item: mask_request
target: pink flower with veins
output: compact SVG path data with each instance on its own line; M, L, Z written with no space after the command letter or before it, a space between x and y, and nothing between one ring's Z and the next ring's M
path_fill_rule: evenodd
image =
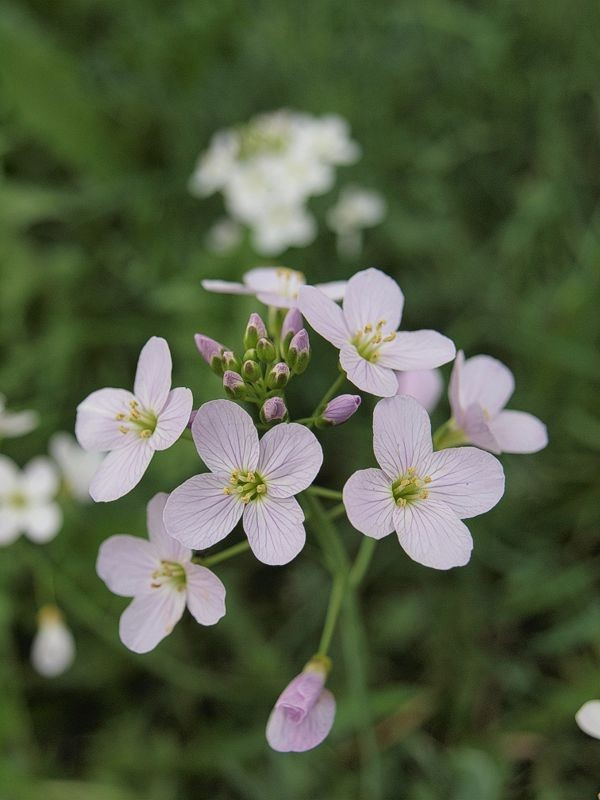
M160 337L151 337L142 350L138 361L133 393L123 389L107 388L93 392L78 406L75 433L80 445L86 450L108 452L90 484L90 495L96 502L116 500L131 491L140 481L156 451L165 450L178 439L188 423L192 409L192 392L187 388L171 388L172 359L167 342Z
M317 475L323 460L322 449L313 433L304 426L294 423L281 423L267 432L260 441L254 424L249 414L232 401L216 400L205 404L199 409L192 425L193 438L199 454L211 472L191 477L171 494L166 506L164 519L168 533L186 546L201 550L210 547L225 538L241 519L251 547L256 557L265 564L278 565L288 563L300 552L305 543L304 514L294 495L307 488Z
M472 547L472 538L466 526L461 520L482 514L497 504L504 492L504 474L500 462L492 455L476 448L464 447L433 452L429 416L423 407L413 398L405 395L381 400L375 407L373 423L375 456L381 468L360 470L352 475L344 486L343 499L349 520L356 529L377 540L395 531L404 550L412 559L426 566L442 569L465 565L469 560Z
M435 408L439 401L443 390L443 379L438 369L431 369L429 370L420 370L401 372L397 372L397 380L398 384L397 395L408 395L415 398L430 413Z
M202 285L205 290L218 293L248 295L255 295L259 301L269 306L281 308L292 308L298 305L298 291L307 283L304 274L298 271L282 267L258 267L243 274L242 283L217 280L203 280ZM343 299L347 281L336 281L317 285L317 288L333 301Z
M275 750L281 752L304 752L318 746L329 734L335 718L336 704L333 694L324 687L326 675L325 668L315 659L307 665L304 671L290 682L279 697L269 718L266 731L267 742Z
M215 625L225 614L225 588L215 574L205 567L192 563L192 552L167 535L162 520L167 493L158 493L149 502L147 508L147 521L149 540L127 535L112 536L101 545L96 565L97 573L111 591L117 595L134 598L121 616L119 630L121 641L131 650L137 653L145 653L155 648L159 642L169 634L182 615L186 606L197 622L203 625Z
M316 287L301 287L298 306L302 314L316 331L340 350L340 362L350 381L362 390L378 396L386 397L395 395L398 387L395 371L433 368L452 360L456 349L450 339L432 330L423 330L412 332L397 332L403 309L404 299L402 291L394 280L377 269L367 269L356 274L349 280L342 309Z
M536 417L526 412L509 410L504 408L514 390L514 378L512 372L501 362L487 355L479 355L465 360L463 351L458 352L449 384L449 399L456 426L464 432L465 441L495 453L533 453L542 449L548 444L547 427Z

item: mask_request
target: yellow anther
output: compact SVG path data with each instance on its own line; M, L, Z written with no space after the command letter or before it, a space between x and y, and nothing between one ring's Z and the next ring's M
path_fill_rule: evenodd
M246 494L241 497L241 501L245 504L249 503L251 499L251 494Z
M421 491L420 496L419 494L420 499L427 499L429 496L429 491L426 489L425 489Z
M233 490L230 487L226 486L223 489L223 493L226 495L231 495Z
M139 405L138 401L134 399L130 401L129 400L129 404L132 409L134 409L138 407Z
M425 483L431 483L432 479L431 476L427 475L428 476L425 476L423 480L424 480Z
M126 415L123 413L120 413L116 414L115 418L117 421L121 421L126 419Z
M246 480L250 482L254 482L256 478L255 479L255 474L252 472L248 472L246 478Z
M149 438L152 434L152 431L148 429L141 430L140 437L145 439Z
M371 333L373 329L373 326L369 323L368 323L364 326L363 331L365 333Z
M410 483L411 482L407 479L403 479L400 481L399 488L402 489L409 485Z
M378 330L381 330L387 323L388 322L384 319L382 319L378 321L377 326L376 326Z
M396 336L396 332L393 332L384 337L383 340L385 342L391 342L395 340Z
M396 505L401 508L405 507L407 504L407 502L405 498L400 498L396 501Z
M261 494L266 492L266 486L263 484L259 484L256 488L256 490L257 494Z
M407 471L407 474L411 476L411 477L415 475L416 471L417 470L413 467L409 467Z
M122 434L126 434L129 432L129 428L123 425L121 425L120 427L119 425L119 430Z
M130 419L133 421L140 419L140 415L139 411L136 410L138 409L132 409L130 415Z

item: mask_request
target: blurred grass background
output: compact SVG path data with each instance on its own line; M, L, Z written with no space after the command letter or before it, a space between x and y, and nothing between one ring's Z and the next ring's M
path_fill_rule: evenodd
M470 566L442 575L405 558L393 536L380 543L362 594L365 630L346 621L334 643L331 684L340 704L334 732L322 747L304 756L272 754L264 742L264 726L273 700L316 647L329 586L312 543L290 567L271 570L244 556L217 569L228 588L228 615L212 630L185 619L154 654L134 657L117 640L117 618L126 602L109 594L94 573L99 542L114 532L144 533L144 505L155 490L171 489L198 468L193 449L185 442L156 458L142 486L116 504L68 508L64 531L43 549L22 541L0 552L0 798L4 800L271 800L405 800L582 800L598 791L600 744L578 732L572 715L583 701L600 695L600 631L598 521L600 426L597 399L600 365L598 345L600 125L600 7L596 1L327 0L238 2L77 0L0 2L0 389L15 407L37 408L44 420L37 432L2 446L19 464L45 450L52 431L73 428L75 405L95 387L130 385L139 348L152 333L167 337L174 355L175 384L192 386L197 403L219 395L219 383L198 358L191 335L198 330L234 345L253 302L202 293L201 277L232 278L259 261L248 252L234 259L208 255L202 238L222 210L220 199L199 202L185 190L194 161L214 130L281 106L347 116L365 157L343 175L384 192L390 209L384 225L370 232L361 264L340 265L329 233L308 249L289 252L284 260L314 281L344 278L362 266L378 266L398 278L407 298L405 328L434 327L450 335L468 354L491 353L509 364L518 379L512 407L526 409L548 421L551 445L537 456L504 456L508 490L499 508L472 523L476 546ZM76 635L79 657L70 672L51 682L36 676L27 660L36 611L32 568L38 575L38 597L49 591L51 562L57 597ZM320 483L335 488L370 459L370 401L349 425L322 435L328 454ZM296 417L308 411L329 383L334 351L320 342L311 369L293 398ZM380 754L374 756L354 732L367 707L355 684L365 668ZM359 534L343 528L348 550L356 550ZM445 420L445 400L434 421Z

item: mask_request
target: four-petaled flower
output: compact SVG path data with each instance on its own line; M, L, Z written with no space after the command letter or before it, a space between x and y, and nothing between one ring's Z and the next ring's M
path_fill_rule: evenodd
M22 532L35 543L45 543L54 538L60 529L63 517L61 509L55 500L59 485L59 475L49 459L42 457L36 457L21 470L8 457L0 456L0 545L11 544Z
M218 280L202 280L202 287L208 291L228 294L255 295L260 302L270 306L282 308L290 308L298 305L298 295L300 290L306 283L305 276L301 272L282 267L263 267L250 270L243 275L241 283ZM343 299L347 281L336 281L317 285L318 289L333 301Z
M110 536L100 547L96 568L99 576L114 594L135 598L121 615L119 630L121 640L132 652L143 653L150 651L170 633L183 614L186 605L196 621L203 625L215 625L225 614L225 588L217 576L205 567L192 563L192 551L169 537L162 522L167 493L157 493L147 505L147 524L150 541L127 535Z
M395 396L398 387L395 371L435 368L451 360L455 354L455 347L450 339L432 330L423 330L412 332L397 332L402 313L404 300L402 291L394 280L377 269L368 269L355 274L348 282L342 310L317 287L304 286L300 289L298 305L301 312L315 330L340 350L340 362L350 381L362 390L381 397Z
M527 412L503 409L514 391L514 378L512 372L501 362L487 355L479 355L465 360L463 352L459 350L452 372L449 388L449 396L453 417L457 427L464 433L464 441L493 452L532 453L543 449L548 443L546 426L538 418Z
M490 454L473 447L463 447L434 452L432 447L430 421L427 412L415 399L406 395L383 399L375 407L373 423L375 456L381 468L360 470L350 477L343 490L343 499L348 517L353 526L366 535L378 540L396 530L401 546L412 559L426 566L443 569L465 565L470 558L472 538L462 519L479 515L491 509L501 499L504 489L504 474L500 462Z
M288 563L300 552L305 543L304 515L300 506L293 496L310 486L320 468L323 456L321 447L313 433L304 426L294 423L282 423L268 431L260 441L253 421L248 413L231 401L215 400L204 404L198 411L192 425L192 434L199 454L211 472L191 477L170 495L165 511L165 523L168 533L184 544L195 549L207 549L228 535L243 515L243 525L254 554L263 563L276 565Z
M80 445L87 450L103 452L109 451L90 484L90 495L96 501L110 501L120 498L136 486L145 472L155 451L165 450L178 439L188 423L192 408L192 392L186 388L171 389L172 360L167 341L158 337L152 337L141 351L137 367L133 393L123 389L107 388L94 391L78 406L75 432Z

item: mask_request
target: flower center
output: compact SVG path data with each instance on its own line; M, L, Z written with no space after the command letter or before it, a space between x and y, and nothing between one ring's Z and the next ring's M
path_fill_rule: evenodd
M257 473L251 471L235 470L231 473L230 484L224 487L224 493L228 495L237 495L244 504L260 499L267 491L267 486L263 478Z
M23 493L19 491L15 491L15 492L8 496L7 500L9 505L10 505L14 508L21 509L25 508L27 504L27 499Z
M360 356L372 363L376 363L379 358L379 353L381 346L385 343L392 342L396 337L396 331L385 335L382 331L387 323L385 319L380 319L374 327L370 322L366 324L363 329L357 331L351 342L355 347Z
M158 421L156 414L152 411L141 407L138 401L134 399L129 402L129 413L118 413L114 418L123 424L119 425L120 432L124 434L131 432L136 432L140 438L149 438L154 432Z
M297 299L299 289L306 283L304 273L287 268L282 267L277 269L276 274L278 285L277 293L281 296L290 299Z
M159 588L166 584L170 584L179 591L185 590L186 584L186 574L184 566L178 562L174 562L162 560L159 568L152 573L152 579L151 588Z
M424 487L431 482L431 477L427 475L423 478L420 478L413 467L410 467L405 474L398 477L392 485L392 494L396 505L402 508L419 500L425 500L429 495L428 489Z

